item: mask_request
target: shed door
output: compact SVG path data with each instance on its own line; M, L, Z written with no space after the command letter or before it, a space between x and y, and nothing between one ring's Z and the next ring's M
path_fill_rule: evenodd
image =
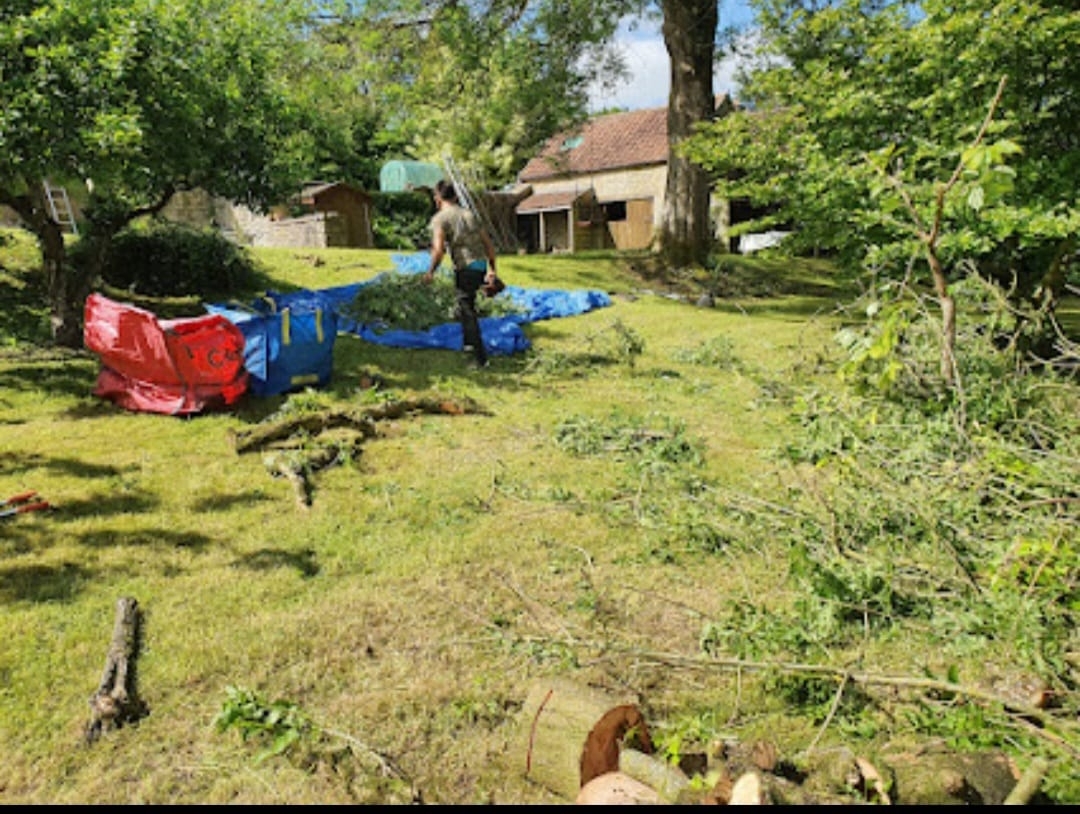
M633 199L625 202L625 218L617 220L608 219L608 229L615 247L621 250L628 250L648 248L653 238L653 198ZM608 207L609 212L613 209Z

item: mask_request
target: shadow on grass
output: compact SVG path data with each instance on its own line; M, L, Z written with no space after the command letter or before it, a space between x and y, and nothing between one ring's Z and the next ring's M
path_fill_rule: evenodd
M217 495L197 502L193 507L194 511L201 513L208 513L232 510L236 506L252 505L274 499L258 490L252 490L236 494L228 495Z
M88 499L69 502L54 506L52 511L61 519L72 519L92 517L105 517L120 514L133 514L154 511L160 504L160 500L145 493L143 494L113 495L96 496Z
M308 549L298 552L291 552L278 549L272 549L264 548L241 557L233 562L233 567L246 569L254 571L266 571L282 568L294 568L303 578L309 578L317 575L320 570L313 549Z
M107 529L86 533L80 537L79 544L92 548L139 547L162 547L172 549L188 549L194 551L202 551L215 542L211 537L195 532L180 532L163 528L147 527L139 529Z
M98 371L98 360L87 356L68 354L66 358L34 359L4 367L0 374L0 391L30 392L79 397L91 395ZM11 357L8 352L4 358L9 361Z
M0 568L0 601L11 602L25 601L32 602L67 602L73 600L82 586L87 585L93 576L93 572L83 566L71 563L63 563L55 566L35 565Z
M836 301L831 298L820 298L801 296L782 299L768 298L757 300L748 300L740 298L725 299L717 297L712 308L728 313L746 315L768 315L801 319L809 319L839 313Z
M93 479L115 477L127 472L134 471L135 467L120 468L106 465L90 464L78 459L54 456L37 453L15 455L11 454L0 456L0 475L17 475L23 472L46 470L57 474L75 477Z

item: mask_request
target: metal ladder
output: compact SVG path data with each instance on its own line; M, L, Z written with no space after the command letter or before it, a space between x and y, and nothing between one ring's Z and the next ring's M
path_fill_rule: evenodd
M60 227L62 231L67 231L77 235L78 229L66 188L53 186L45 178L43 185L46 200L48 204L50 214L53 219Z
M494 221L489 210L483 203L482 198L479 202L470 194L469 185L451 156L444 155L444 164L447 174L457 190L460 201L469 209L478 215L491 235L496 246L499 251L511 251L516 250L516 237ZM478 179L472 177L473 186L478 186Z

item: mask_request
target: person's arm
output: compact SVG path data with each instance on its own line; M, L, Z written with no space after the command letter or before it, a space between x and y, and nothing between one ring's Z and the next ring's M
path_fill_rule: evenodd
M435 272L441 263L445 255L446 249L445 235L441 228L437 228L433 230L433 241L431 249L431 256L429 268L424 277L424 282L432 282Z
M484 280L491 282L497 276L496 271L496 255L493 243L485 230L480 233L487 253L488 265L487 273Z

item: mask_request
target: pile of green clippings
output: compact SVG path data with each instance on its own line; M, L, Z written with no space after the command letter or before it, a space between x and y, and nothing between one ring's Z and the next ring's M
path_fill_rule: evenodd
M450 273L438 272L430 283L424 282L423 275L397 272L389 272L381 275L370 283L361 287L355 298L340 309L346 316L378 330L399 330L426 331L438 325L456 320L456 293ZM480 294L477 298L477 308L481 317L504 316L524 312L506 296L489 298Z

